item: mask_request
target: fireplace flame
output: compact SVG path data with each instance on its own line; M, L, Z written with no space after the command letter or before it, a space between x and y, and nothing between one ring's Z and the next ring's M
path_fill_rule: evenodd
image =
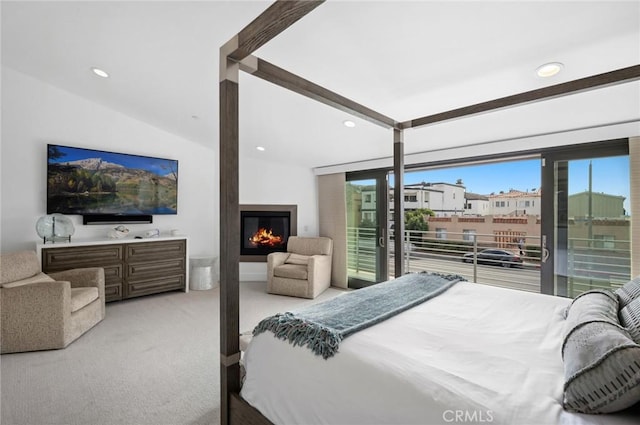
M273 234L272 229L259 228L257 232L249 238L249 241L254 244L261 247L275 247L280 245L284 242L282 236L276 235Z

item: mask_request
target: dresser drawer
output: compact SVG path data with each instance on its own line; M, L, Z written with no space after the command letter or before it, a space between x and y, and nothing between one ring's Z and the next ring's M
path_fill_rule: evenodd
M126 292L125 297L127 298L140 296L162 292L176 290L183 290L185 287L185 275L176 275L174 276L169 276L158 278L138 280L134 282L129 282L126 286Z
M40 251L43 272L55 272L79 268L100 267L104 269L105 281L105 301L109 302L161 292L176 290L186 290L187 238L173 238L171 239L125 240L114 243L86 244L72 245L58 244L54 245L42 244Z
M186 242L183 240L179 240L175 241L163 241L139 243L133 243L126 245L126 261L131 263L151 261L174 258L180 258L184 259L186 255Z
M117 301L122 300L122 284L120 283L118 284L105 285L105 300L106 302Z
M127 263L127 270L126 277L127 281L150 278L160 278L171 275L180 274L184 274L185 270L185 258L176 258L178 259L173 259L140 263Z
M121 264L105 265L102 266L104 270L105 278L105 285L121 283L123 279L123 265Z
M109 264L114 264L122 262L123 258L123 245L100 245L98 246L89 246L62 248L51 248L42 250L42 269L45 273L55 271L65 270L73 268L96 267L103 267Z

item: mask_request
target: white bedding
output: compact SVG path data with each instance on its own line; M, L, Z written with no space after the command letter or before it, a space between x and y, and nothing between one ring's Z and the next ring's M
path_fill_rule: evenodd
M325 361L306 348L294 347L266 332L253 338L244 356L246 376L241 395L275 424L332 424L336 425L489 423L496 424L638 424L638 412L605 416L574 414L562 410L563 367L560 350L564 321L563 312L570 300L561 298L461 282L437 297L381 323L350 336L341 342L339 353Z

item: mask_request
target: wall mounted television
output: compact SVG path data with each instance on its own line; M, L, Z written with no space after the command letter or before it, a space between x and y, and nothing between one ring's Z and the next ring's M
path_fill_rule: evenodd
M128 217L135 223L137 217L165 214L177 214L178 176L178 161L169 159L112 152L51 144L47 144L47 214L57 213L81 215L85 216L85 224L92 224L87 222L87 217L96 217L97 222L121 221L117 217Z

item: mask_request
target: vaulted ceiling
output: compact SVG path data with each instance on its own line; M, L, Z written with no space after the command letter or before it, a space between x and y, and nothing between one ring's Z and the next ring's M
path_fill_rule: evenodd
M255 55L399 121L403 121L562 82L640 64L640 1L333 1L329 0L257 51ZM218 66L219 48L269 6L270 2L254 1L16 2L2 1L2 65L9 67L198 143L218 149ZM392 156L392 132L246 74L240 74L240 139L241 155L316 167ZM640 83L633 82L548 101L406 131L405 153L415 153L622 122L640 121ZM536 67L552 60L565 64L561 73L545 80L535 75ZM98 66L111 74L109 79L96 78L89 70ZM342 125L346 118L357 122L354 129Z

